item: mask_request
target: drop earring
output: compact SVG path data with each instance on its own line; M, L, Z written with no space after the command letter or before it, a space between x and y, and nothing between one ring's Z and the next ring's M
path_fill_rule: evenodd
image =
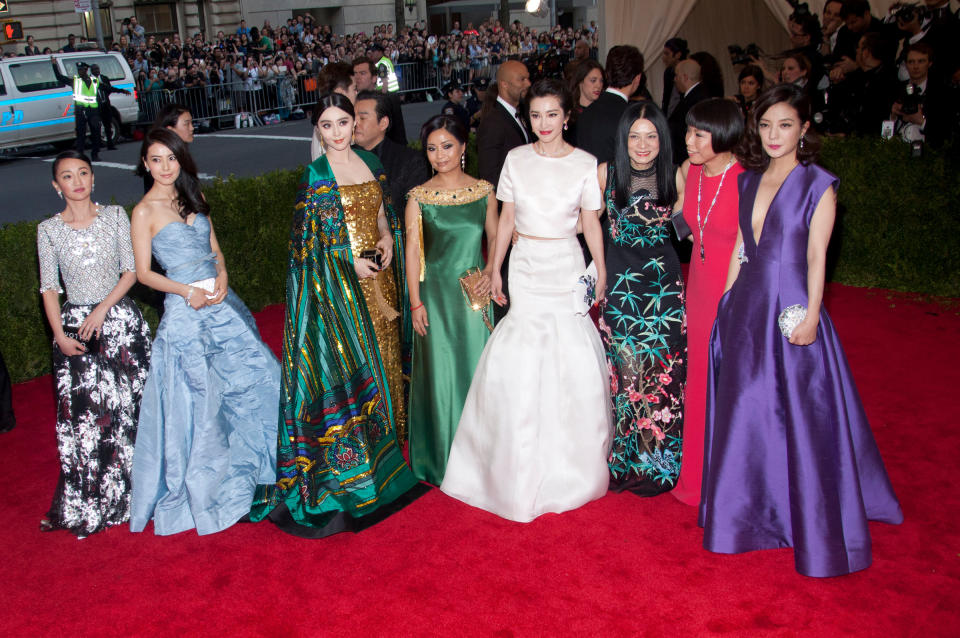
M95 188L95 183L91 185L91 195L94 192Z
M799 149L802 151L804 148L804 137L801 137L799 141Z
M461 155L460 163L461 165L461 169L465 171L465 153Z
M63 197L63 193L61 190L56 190L57 194L61 199L65 198Z
M564 131L568 130L568 123L566 122L564 122L563 129Z

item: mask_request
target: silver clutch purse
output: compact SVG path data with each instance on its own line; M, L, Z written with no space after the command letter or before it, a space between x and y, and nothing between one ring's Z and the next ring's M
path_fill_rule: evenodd
M778 325L781 332L785 338L789 339L793 331L800 322L806 317L807 309L803 306L798 304L794 304L782 310L778 317Z

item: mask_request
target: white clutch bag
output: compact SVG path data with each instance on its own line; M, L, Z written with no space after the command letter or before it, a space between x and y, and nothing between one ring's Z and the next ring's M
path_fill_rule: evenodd
M199 288L205 291L208 298L213 298L217 295L212 294L215 289L215 278L208 278L206 279L197 281L190 284L189 285L193 287Z
M807 310L803 305L795 304L788 307L781 311L778 317L778 325L781 332L785 338L789 339L793 331L800 322L806 317Z
M595 302L595 287L597 279L597 270L594 262L591 262L576 282L572 291L572 301L575 313L584 316L588 315L590 310Z

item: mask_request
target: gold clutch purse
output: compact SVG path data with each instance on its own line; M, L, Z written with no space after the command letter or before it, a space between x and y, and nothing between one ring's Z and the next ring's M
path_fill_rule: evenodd
M488 309L491 298L489 293L477 293L476 288L482 278L482 271L478 268L474 267L468 269L465 273L458 278L463 295L468 306L471 310L481 312L485 324L489 331L493 332L493 326L489 318Z

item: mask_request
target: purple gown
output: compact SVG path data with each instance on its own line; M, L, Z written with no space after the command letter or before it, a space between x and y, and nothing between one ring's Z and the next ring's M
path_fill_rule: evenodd
M904 519L881 459L836 331L825 309L821 309L816 341L808 346L792 346L778 329L777 318L782 309L793 304L807 305L807 245L810 223L818 202L828 187L837 185L837 178L820 167L799 165L788 175L769 207L759 243L755 243L750 220L761 175L751 170L740 175L739 225L744 239L744 262L733 288L721 299L711 337L706 422L704 469L699 523L704 529L704 547L712 552L731 553L793 546L797 571L808 576L829 577L865 569L872 562L868 519L897 524Z

